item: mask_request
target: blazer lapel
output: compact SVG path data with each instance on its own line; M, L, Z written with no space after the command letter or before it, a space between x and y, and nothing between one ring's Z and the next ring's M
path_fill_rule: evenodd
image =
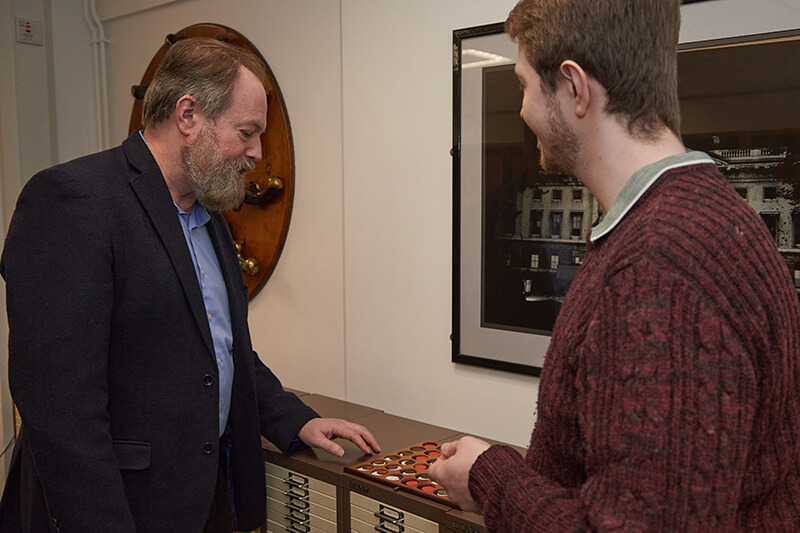
M159 168L137 130L122 145L128 160L140 173L130 179L131 186L157 232L170 258L183 289L196 322L211 356L215 353L202 295L193 264L171 195Z

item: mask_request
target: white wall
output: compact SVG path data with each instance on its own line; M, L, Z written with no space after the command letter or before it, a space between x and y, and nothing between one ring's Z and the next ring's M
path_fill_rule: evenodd
M759 0L755 2L751 0L711 0L682 7L682 24L680 38L681 42L690 42L747 35L800 28L800 0Z
M535 378L451 363L452 185L452 30L504 20L517 0L463 2L459 0L383 2L368 0L342 0L345 236L345 304L348 400L380 406L386 411L526 446L529 439L538 386Z
M214 22L233 27L249 38L270 63L285 96L294 135L297 168L294 212L285 250L269 283L252 302L250 322L256 349L288 386L367 404L396 414L526 446L534 422L537 379L450 363L451 247L451 30L503 20L515 0L407 0L403 2L376 0L185 0L168 3L150 1L146 11L122 14L107 21L111 142L125 138L132 104L129 87L137 82L166 35L196 22ZM87 26L82 20L82 0L52 1L54 94L50 122L54 120L59 160L94 151L93 81L84 77L92 70ZM799 0L729 0L714 0L685 7L682 40L690 41L800 27ZM19 152L36 149L31 138L18 135ZM20 176L3 174L5 202L7 181L19 183ZM1 104L0 121L8 113L7 104ZM101 13L106 2L97 1Z
M53 21L51 39L53 51L53 61L54 107L53 111L56 128L56 140L59 162L67 161L103 148L100 134L97 127L98 116L96 111L98 95L95 85L95 71L92 38L85 16L84 0L57 0L51 3L50 17Z

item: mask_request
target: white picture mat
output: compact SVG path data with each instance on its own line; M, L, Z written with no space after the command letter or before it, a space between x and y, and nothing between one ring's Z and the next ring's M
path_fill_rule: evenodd
M482 136L483 68L461 68L461 149L460 182L461 186L460 231L460 352L465 355L504 362L536 367L542 367L545 352L550 341L550 336L484 327L481 324L482 264L483 253L482 246L482 177L483 161ZM508 61L495 63L491 66L515 63L517 56L517 45L504 33L464 38L462 42L462 49L476 49L512 59Z

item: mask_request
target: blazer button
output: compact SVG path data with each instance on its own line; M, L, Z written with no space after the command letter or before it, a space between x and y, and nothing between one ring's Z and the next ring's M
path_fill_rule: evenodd
M209 442L206 442L203 446L203 452L207 454L209 454L213 452L214 451L214 447L213 443Z
M214 379L213 375L209 374L207 374L203 376L203 384L206 386L210 386L214 383Z

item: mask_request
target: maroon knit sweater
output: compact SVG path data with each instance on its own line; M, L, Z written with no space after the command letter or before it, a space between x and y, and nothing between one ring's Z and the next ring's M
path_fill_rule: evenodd
M553 331L540 382L537 422L525 460L510 447L494 446L480 456L470 471L470 493L482 505L488 529L504 533L583 531L800 531L800 306L785 265L760 217L741 199L711 163L669 170L657 180L611 233L590 246L585 261L573 283Z

